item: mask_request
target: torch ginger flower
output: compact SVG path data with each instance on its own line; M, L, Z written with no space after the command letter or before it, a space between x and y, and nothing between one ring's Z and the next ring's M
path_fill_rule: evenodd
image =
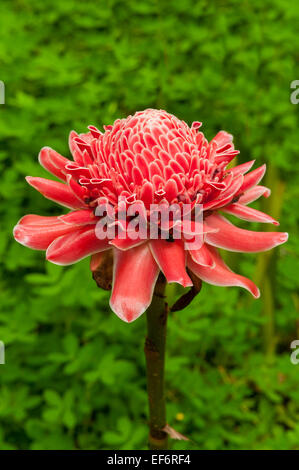
M234 149L231 135L222 130L209 142L199 130L201 123L195 121L191 126L162 110L148 109L126 118L116 120L113 125L104 126L105 132L100 132L95 126L89 126L89 132L85 134L70 133L69 142L74 161L69 160L50 148L44 146L39 155L40 164L63 183L38 177L27 177L27 182L49 199L72 210L67 214L55 217L25 215L14 228L14 237L20 243L33 249L46 250L46 258L53 263L63 265L72 264L92 254L91 269L95 272L105 265L113 266L112 293L110 303L112 310L123 320L130 322L139 317L150 304L158 274L161 270L168 282L177 282L185 287L192 286L191 276L217 286L239 286L245 288L256 298L260 296L258 287L250 280L229 270L219 254L217 248L240 252L261 252L286 242L288 233L248 231L237 227L219 213L230 214L246 221L279 224L271 216L247 206L261 196L268 197L271 190L259 184L265 172L265 164L250 172L254 160L228 169L228 165L239 152ZM141 200L149 214L151 204L169 203L201 205L203 212L203 245L197 249L186 249L184 238L175 240L155 239L133 240L129 238L99 239L96 234L96 225L99 220L95 210L100 203L105 201L117 210L120 198L127 206Z

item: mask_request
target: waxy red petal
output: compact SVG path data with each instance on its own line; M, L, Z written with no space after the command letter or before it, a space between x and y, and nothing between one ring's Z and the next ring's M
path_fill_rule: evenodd
M252 222L271 223L275 225L279 225L279 222L270 216L260 211L246 206L238 203L234 203L225 207L221 209L224 212L235 216L240 219Z
M76 227L60 222L58 218L49 217L48 224L44 219L39 225L36 220L32 223L31 216L24 216L14 228L13 233L16 240L23 245L36 250L46 250L51 243L57 238L61 236L74 231ZM52 219L57 219L57 222L56 222Z
M258 287L250 280L246 278L233 272L228 268L215 249L208 247L207 249L209 250L214 262L214 267L205 267L196 263L189 254L187 264L190 270L197 276L205 282L213 285L220 286L237 286L242 287L249 291L255 298L259 298L260 294Z
M265 164L260 167L245 175L244 178L243 182L238 192L238 194L240 194L250 189L255 186L260 182L264 175L266 170L266 164Z
M62 183L38 177L33 177L27 176L26 181L33 187L41 193L46 198L56 202L63 206L73 209L81 208L84 204L77 199L67 185Z
M92 209L83 209L81 210L77 210L61 216L59 216L59 219L63 222L67 224L75 225L82 226L80 225L96 224L100 217L96 217Z
M28 214L19 220L17 225L21 224L22 225L50 225L57 224L61 221L59 221L59 216L42 216L34 214Z
M224 145L232 143L233 139L233 136L225 131L219 131L216 135L211 141L210 143L213 142L215 142L219 148L223 147Z
M206 242L211 245L231 251L242 252L255 252L266 251L287 241L288 237L288 233L274 232L261 232L251 231L239 228L230 223L227 219L219 215L210 215L206 220L207 225L213 228L220 230L216 233L206 233Z
M231 202L233 198L237 193L238 195L239 190L242 185L244 180L244 175L240 174L233 179L231 183L227 189L221 192L219 199L214 199L208 202L203 204L203 209L206 210L216 209L224 206Z
M84 227L76 230L75 232L62 236L53 241L47 250L46 255L47 260L59 265L67 265L72 264L92 254L109 249L108 240L100 240L96 237L94 228ZM65 228L69 226L64 223Z
M259 197L263 196L267 198L269 197L271 193L270 189L264 186L261 186L257 185L247 191L242 195L240 197L238 201L238 203L243 204L249 204L253 202L259 198Z
M127 322L132 322L142 314L147 309L151 302L154 288L158 275L159 269L152 255L148 244L144 244L128 251L114 250L114 271L112 293L110 301L111 309L123 320Z
M189 253L194 262L201 265L206 267L210 267L210 268L215 266L215 262L211 254L211 253L206 244L203 244L201 248L194 250L189 250Z
M243 175L249 171L255 162L255 160L253 160L248 162L247 162L234 167L230 169L229 168L229 172L233 174L235 176L239 176L237 175L243 174Z
M150 247L153 255L158 265L165 276L168 283L176 282L180 284L184 287L191 286L193 285L192 281L186 271L186 252L184 249L184 242L179 239L171 241L160 239L150 241Z
M109 241L109 244L120 250L124 251L129 250L146 242L148 240L139 237L135 239L131 239L128 235L124 238L121 238L117 236L114 239Z
M66 175L67 171L65 169L66 165L72 163L71 161L64 157L54 150L48 147L43 147L40 152L38 158L40 164L48 171L60 179L66 182Z

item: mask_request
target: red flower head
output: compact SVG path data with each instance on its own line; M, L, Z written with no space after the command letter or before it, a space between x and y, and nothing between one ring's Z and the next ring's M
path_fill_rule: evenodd
M116 120L112 126L104 126L104 134L91 125L87 134L70 133L69 142L74 161L70 161L50 148L44 146L39 155L40 164L64 183L36 177L26 177L28 183L48 198L70 209L68 214L55 217L45 217L37 215L27 215L20 220L14 229L14 236L17 241L33 249L46 250L46 258L55 264L68 265L92 254L91 270L106 276L113 262L113 279L110 306L121 319L129 322L141 315L150 304L155 283L161 269L168 282L177 282L184 286L193 286L187 271L208 283L220 286L241 286L251 292L254 297L259 297L259 290L252 281L231 271L220 258L217 248L240 252L258 252L268 250L285 242L288 237L287 233L271 232L254 232L238 228L218 212L231 214L243 220L279 224L271 216L246 206L261 196L269 197L271 190L259 184L265 172L265 165L250 172L254 160L227 170L228 163L239 153L234 148L231 135L221 130L209 143L199 129L202 123L194 122L191 127L165 111L149 109L123 119ZM119 210L120 200L127 208L135 202L143 203L148 218L151 213L151 204L177 204L181 207L189 205L193 210L196 204L201 204L203 212L203 223L198 226L205 242L193 250L187 242L188 229L182 224L182 238L158 239L122 236L120 227L113 239L99 239L96 233L96 226L101 218L97 213L98 206L104 203L112 207L116 214ZM190 223L194 233L197 227L194 217ZM103 287L110 284L103 279Z

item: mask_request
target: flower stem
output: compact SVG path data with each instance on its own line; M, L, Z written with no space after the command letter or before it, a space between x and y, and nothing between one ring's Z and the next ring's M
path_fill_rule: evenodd
M147 335L144 348L146 360L147 374L147 384L149 407L149 448L153 450L160 450L168 448L168 437L165 431L163 430L166 425L166 411L164 389L165 352L167 315L168 311L164 296L165 286L165 279L160 276L156 284L152 302L146 313L147 317Z

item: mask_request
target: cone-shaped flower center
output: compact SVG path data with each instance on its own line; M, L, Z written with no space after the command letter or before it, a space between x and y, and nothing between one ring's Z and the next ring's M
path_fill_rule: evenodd
M73 175L75 181L79 183L85 193L85 200L93 205L99 197L104 196L115 205L120 195L129 203L141 200L148 207L163 200L173 203L205 202L214 198L232 182L225 177L225 167L238 152L234 150L229 133L220 133L209 143L198 129L202 124L196 121L191 128L183 121L164 111L148 109L125 119L116 120L113 126L105 126L105 134L92 126L88 127L91 133L79 136L73 134L71 144L81 149L82 161L67 167L68 173Z

